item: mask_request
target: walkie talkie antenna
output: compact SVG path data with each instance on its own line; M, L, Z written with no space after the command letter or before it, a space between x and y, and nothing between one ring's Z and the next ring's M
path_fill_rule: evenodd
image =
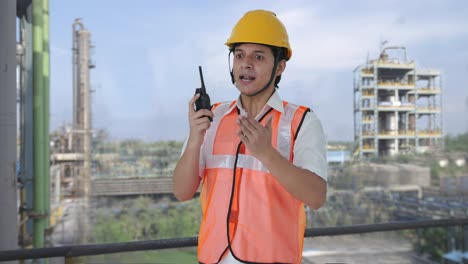
M195 90L195 94L199 94L199 98L195 101L195 105L196 111L197 111L201 109L205 109L210 110L211 108L211 104L209 96L206 91L202 72L202 68L203 67L199 66L199 71L201 83L201 88L196 88ZM212 117L208 115L208 119L212 122Z
M199 71L201 83L201 91L200 89L201 94L206 94L206 92L203 76L202 72L202 68L203 67L199 66Z

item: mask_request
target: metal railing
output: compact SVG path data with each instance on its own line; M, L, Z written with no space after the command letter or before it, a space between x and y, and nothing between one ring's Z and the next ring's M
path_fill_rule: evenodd
M187 247L195 247L198 243L197 237L191 237L187 238L179 238L129 242L100 244L77 245L46 248L28 249L10 250L0 251L0 261L49 258L56 257L63 257L67 259L77 257L106 254L138 251L168 249ZM457 218L453 219L427 220L393 222L374 224L357 225L337 227L327 227L306 229L305 233L305 237L333 236L341 235L358 234L377 232L396 231L400 230L456 226L464 226L468 225L468 218Z

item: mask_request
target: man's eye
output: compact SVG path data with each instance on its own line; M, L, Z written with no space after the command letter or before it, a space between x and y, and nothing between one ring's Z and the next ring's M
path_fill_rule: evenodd
M263 60L264 56L260 55L256 55L255 59L256 58L258 60Z
M241 54L235 54L235 58L239 59L243 57L243 55Z

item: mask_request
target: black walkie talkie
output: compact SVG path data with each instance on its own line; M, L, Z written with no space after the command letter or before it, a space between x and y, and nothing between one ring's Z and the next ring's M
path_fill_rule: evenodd
M199 71L201 83L201 88L197 88L195 92L195 94L199 93L200 95L200 97L195 101L196 111L197 111L201 109L206 109L210 110L211 109L211 105L209 96L206 91L203 76L202 72L202 68L203 67L199 66ZM208 117L211 123L212 119L211 117L210 117Z

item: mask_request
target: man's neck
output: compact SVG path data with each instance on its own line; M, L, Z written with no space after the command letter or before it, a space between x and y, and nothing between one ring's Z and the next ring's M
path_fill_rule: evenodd
M241 102L243 109L250 115L248 116L256 117L260 112L266 104L272 95L275 91L274 87L271 88L273 89L267 89L264 91L254 96L249 96L241 94L240 97Z

